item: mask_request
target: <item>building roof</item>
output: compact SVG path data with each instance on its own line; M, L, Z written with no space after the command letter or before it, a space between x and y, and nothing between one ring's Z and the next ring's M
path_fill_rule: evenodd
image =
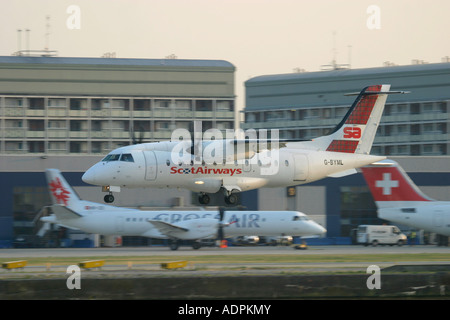
M38 64L81 65L98 65L121 66L168 66L201 67L215 67L234 68L234 65L227 61L223 60L213 60L179 59L142 59L120 58L97 58L75 57L42 57L20 56L0 56L0 63L29 64Z
M235 67L229 62L222 60L151 59L94 58L60 57L4 56L0 56L0 93L10 95L42 95L123 96L172 97L219 97L234 98L234 77Z
M401 66L380 67L372 68L350 69L324 71L297 73L267 75L257 76L246 81L246 85L250 86L254 84L256 85L262 82L281 81L287 82L292 81L297 82L318 80L322 79L328 81L332 81L338 78L343 78L352 77L350 78L364 77L397 76L401 74L422 73L435 73L439 74L443 73L446 74L450 73L450 63L435 63L431 64L425 64Z
M450 99L450 63L436 63L429 64L372 68L339 70L301 73L266 75L252 78L245 82L246 92L246 111L257 110L267 110L289 108L301 108L350 105L354 98L345 97L345 93L358 92L367 86L381 84L391 84L391 90L410 91L408 95L393 95L389 97L389 103L399 103L417 101L427 101L446 100Z

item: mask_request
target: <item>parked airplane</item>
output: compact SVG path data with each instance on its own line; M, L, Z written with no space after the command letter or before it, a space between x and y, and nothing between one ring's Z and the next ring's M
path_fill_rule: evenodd
M86 171L82 178L85 183L102 186L104 191L109 192L104 199L108 204L114 201L113 192L119 192L121 187L138 188L136 187L183 188L200 193L199 202L207 205L210 199L207 193L224 192L225 200L228 204L235 204L237 200L236 193L263 187L280 187L304 184L328 177L340 177L355 173L357 168L386 158L385 157L369 155L388 94L405 92L389 91L391 85L375 85L364 88L360 93L349 94L358 96L344 118L329 135L306 141L280 141L275 138L265 139L267 132L260 132L260 138L244 140L226 139L213 139L214 134L210 133L207 138L200 141L195 136L192 142L189 132L186 140L180 141L178 133L172 136L172 141L138 144L119 148L112 151L105 157ZM245 133L247 137L252 137L254 131Z
M378 217L389 221L427 231L436 233L443 236L450 236L450 201L437 201L424 194L415 184L397 162L390 160L384 160L369 166L361 168L364 177L369 187L378 208Z
M81 200L57 169L46 169L46 176L53 205L51 207L54 214L41 218L42 221L58 224L68 228L77 229L90 233L110 235L141 236L160 239L172 239L171 249L178 249L178 240L222 239L228 237L251 235L271 236L282 235L303 236L303 237L320 235L326 232L324 228L310 219L305 214L294 211L189 211L144 211L136 209L123 208ZM193 248L197 250L200 246L200 241L193 241Z

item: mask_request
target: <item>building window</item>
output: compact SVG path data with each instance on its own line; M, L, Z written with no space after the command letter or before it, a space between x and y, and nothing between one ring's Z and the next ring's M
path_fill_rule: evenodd
M212 100L197 100L196 103L196 111L213 111L213 107Z
M29 120L28 122L28 126L30 131L44 131L45 127L44 124L44 120Z
M30 98L29 101L29 109L36 110L44 110L44 98Z

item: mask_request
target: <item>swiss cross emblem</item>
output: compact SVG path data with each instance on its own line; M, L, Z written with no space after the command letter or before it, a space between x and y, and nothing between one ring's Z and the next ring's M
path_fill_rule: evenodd
M50 190L52 194L56 200L58 204L63 204L67 206L70 193L62 184L59 178L55 178L55 180L51 181L49 185L50 185Z
M381 180L377 180L376 183L376 187L382 188L383 190L383 195L391 195L392 193L392 188L396 188L399 187L399 181L397 180L392 180L391 173L383 173L383 179Z

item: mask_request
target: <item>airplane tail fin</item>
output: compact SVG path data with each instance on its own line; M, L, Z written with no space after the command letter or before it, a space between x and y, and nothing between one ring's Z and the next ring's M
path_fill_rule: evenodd
M410 178L397 162L390 160L384 160L362 168L361 169L365 180L368 185L374 199L379 208L396 207L402 207L413 202L425 202L434 201L434 200L425 195Z
M406 93L397 91L393 92L389 91L390 85L387 84L383 85L375 85L366 87L359 93L352 93L347 95L358 95L354 102L343 119L334 129L330 134L314 139L313 144L321 150L336 152L354 153L363 154L369 154L373 143L374 139L384 108L388 94L397 93Z
M46 169L46 177L50 194L51 199L53 205L58 204L66 206L67 208L76 209L81 200L77 194L62 175L58 169Z

